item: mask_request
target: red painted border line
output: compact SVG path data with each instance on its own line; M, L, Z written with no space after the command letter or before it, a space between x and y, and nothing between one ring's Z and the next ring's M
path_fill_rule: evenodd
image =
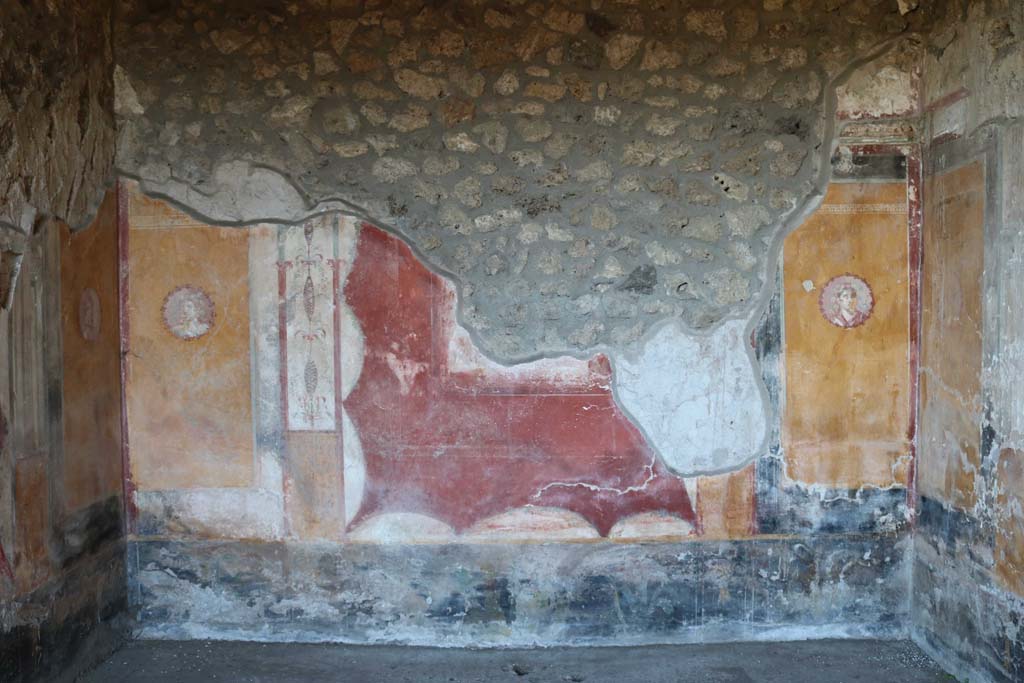
M287 261L279 261L276 263L278 274L279 304L278 308L279 342L279 363L280 399L282 414L283 443L284 457L282 471L282 491L284 510L284 533L286 537L291 535L290 512L290 506L289 501L293 494L293 486L289 468L290 459L288 453L287 433L289 429L288 371L287 358L287 303L286 299L287 271L291 264ZM277 232L279 259L281 247L280 243L281 237L279 228Z
M123 517L124 532L126 536L135 533L138 511L135 499L136 488L132 478L130 454L127 388L130 377L129 355L130 351L130 318L129 313L130 287L129 232L130 212L128 195L123 181L118 181L115 187L117 206L116 216L118 236L118 309L120 352L120 402Z
M946 132L937 136L930 141L930 145L933 147L942 145L962 137L961 133L953 132Z
M339 512L342 522L340 526L343 534L345 529L344 486L344 440L342 412L343 408L342 393L341 334L341 303L342 296L340 274L341 261L338 252L338 243L340 239L342 217L335 213L332 226L333 232L333 240L334 258L329 261L332 267L333 318L334 336L333 358L334 364L334 381L336 449L336 463L340 470L341 494L339 498L343 503Z
M967 88L961 87L934 100L925 107L925 112L934 112L948 107L968 97L970 92Z

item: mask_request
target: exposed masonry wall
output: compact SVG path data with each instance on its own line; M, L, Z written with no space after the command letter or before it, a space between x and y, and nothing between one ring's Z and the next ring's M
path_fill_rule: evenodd
M11 227L30 233L37 216L56 215L76 228L85 226L98 206L112 177L114 154L112 0L85 2L61 0L52 2L5 2L0 9L0 227Z
M142 180L144 189L169 197L212 220L297 219L320 208L345 208L397 229L434 265L455 275L461 285L462 317L494 356L509 360L550 352L634 343L658 320L675 316L691 329L708 328L727 317L749 314L766 278L769 247L789 217L816 191L826 134L826 86L859 56L929 20L924 8L902 16L897 3L877 0L701 3L564 2L296 2L274 10L238 3L124 3L118 30L117 107L119 118L118 170Z

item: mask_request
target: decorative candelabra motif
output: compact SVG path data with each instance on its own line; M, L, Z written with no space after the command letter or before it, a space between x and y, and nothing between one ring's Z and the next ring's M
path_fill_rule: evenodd
M303 375L305 394L301 403L302 411L308 422L314 423L321 412L326 410L325 397L317 395L318 379L318 370L313 347L314 343L327 337L326 329L315 324L315 318L317 301L316 288L313 281L313 267L323 262L322 254L313 254L312 243L314 228L312 223L306 223L303 228L303 234L306 246L306 258L302 260L306 273L302 294L303 309L307 320L306 330L299 335L307 342L307 358Z
M300 227L281 228L282 260L279 265L285 269L286 335L288 342L287 355L288 428L294 430L313 431L333 431L336 427L334 373L334 349L336 332L334 328L333 264L336 238L331 224L322 218L310 220Z

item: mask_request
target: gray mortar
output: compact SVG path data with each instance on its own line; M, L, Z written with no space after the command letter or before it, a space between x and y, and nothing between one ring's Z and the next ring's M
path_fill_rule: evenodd
M894 2L726 3L713 6L680 1L659 7L573 2L560 4L395 2L322 11L289 4L280 12L196 1L153 16L142 2L125 3L118 28L119 169L153 194L165 197L220 225L263 220L292 222L325 210L344 210L401 233L431 265L459 282L462 319L492 356L509 362L567 351L631 346L660 319L679 318L691 331L709 329L726 318L750 316L766 281L771 246L823 187L831 128L826 87L856 58L929 19L921 10L902 18ZM699 92L684 92L691 78L701 80Z

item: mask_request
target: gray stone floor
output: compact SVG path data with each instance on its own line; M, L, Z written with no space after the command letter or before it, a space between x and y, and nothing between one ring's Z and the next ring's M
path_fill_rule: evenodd
M129 644L81 680L87 683L186 683L216 681L237 681L267 683L373 682L458 683L508 681L564 683L568 682L721 683L879 683L884 682L919 683L955 680L944 673L913 644L903 641L821 641L641 647L509 650L454 650L392 646L360 646L191 641L140 641Z

